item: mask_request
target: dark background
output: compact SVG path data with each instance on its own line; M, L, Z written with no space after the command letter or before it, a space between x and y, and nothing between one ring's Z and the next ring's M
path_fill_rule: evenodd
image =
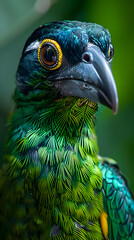
M134 120L134 54L134 1L130 1L114 0L110 1L98 0L94 1L86 0L78 1L80 0L21 0L1 0L0 3L0 154L1 162L4 149L4 142L6 134L6 122L7 116L13 106L12 96L15 86L15 74L22 49L27 38L34 29L40 25L51 21L67 19L78 20L82 21L95 22L102 25L106 28L108 28L112 36L112 40L115 50L115 54L112 66L113 72L117 86L119 97L119 111L116 116L108 109L104 109L98 114L96 130L98 137L98 141L101 155L111 157L118 161L121 170L128 180L129 186L134 193Z

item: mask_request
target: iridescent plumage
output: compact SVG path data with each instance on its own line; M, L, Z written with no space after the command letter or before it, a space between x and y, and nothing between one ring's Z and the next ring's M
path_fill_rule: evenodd
M8 124L7 153L5 157L5 163L0 174L0 192L1 196L0 203L0 230L2 239L9 240L23 239L27 240L72 239L94 240L109 239L125 239L134 240L134 203L124 180L111 160L99 158L97 141L94 129L95 121L95 115L98 109L98 102L102 103L117 111L117 94L115 84L109 66L111 40L109 32L99 25L90 23L84 23L73 21L64 21L46 24L36 29L28 39L23 50L16 76L17 85L14 96L15 108L9 117ZM100 219L104 210L108 216L108 236L105 235L105 225L101 224ZM107 71L103 71L106 65ZM51 39L46 41L43 39Z

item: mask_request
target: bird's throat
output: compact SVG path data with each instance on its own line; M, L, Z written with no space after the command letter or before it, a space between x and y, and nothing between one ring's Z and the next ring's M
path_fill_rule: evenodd
M50 142L51 142L55 149L66 147L68 149L73 147L75 143L79 140L83 133L85 128L91 138L96 140L96 137L94 129L95 119L95 113L97 109L97 104L89 100L76 97L62 97L55 99L48 103L47 98L37 98L35 100L33 95L32 99L28 96L23 102L23 97L19 93L19 97L16 102L17 105L13 113L9 116L8 147L8 152L9 152L18 157L20 155L19 159L23 162L28 158L30 159L29 155L34 152L36 157L36 152L40 147L45 146Z
M32 129L37 131L40 129L47 134L48 133L54 134L56 138L63 137L70 142L76 140L81 135L81 131L83 126L87 126L91 129L95 128L94 127L95 121L95 113L98 108L98 104L90 100L85 99L77 97L67 97L59 96L54 92L49 92L49 91L44 94L43 91L38 92L31 95L25 96L25 97L16 91L15 95L15 99L17 107L13 115L13 120L12 125L16 125L19 121L19 127L21 122L23 126L25 124L28 132Z

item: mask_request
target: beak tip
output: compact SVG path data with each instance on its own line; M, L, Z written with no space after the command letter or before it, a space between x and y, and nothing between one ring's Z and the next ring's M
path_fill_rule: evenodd
M114 105L113 104L112 109L115 116L118 112L118 98L117 98Z
M114 115L116 115L118 113L118 109L114 110L113 111Z

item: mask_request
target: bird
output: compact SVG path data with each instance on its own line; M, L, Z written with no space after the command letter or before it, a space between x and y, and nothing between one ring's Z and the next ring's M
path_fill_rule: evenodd
M8 240L106 240L134 240L134 201L126 180L122 174L116 161L110 158L100 157L95 130L97 113L103 104L116 114L118 110L118 94L111 68L111 63L114 53L110 32L99 24L67 20L44 24L36 29L27 40L24 46L16 74L16 87L13 97L15 105L8 118L8 130L6 142L6 153L4 157L4 163L0 170L0 231L1 239Z

